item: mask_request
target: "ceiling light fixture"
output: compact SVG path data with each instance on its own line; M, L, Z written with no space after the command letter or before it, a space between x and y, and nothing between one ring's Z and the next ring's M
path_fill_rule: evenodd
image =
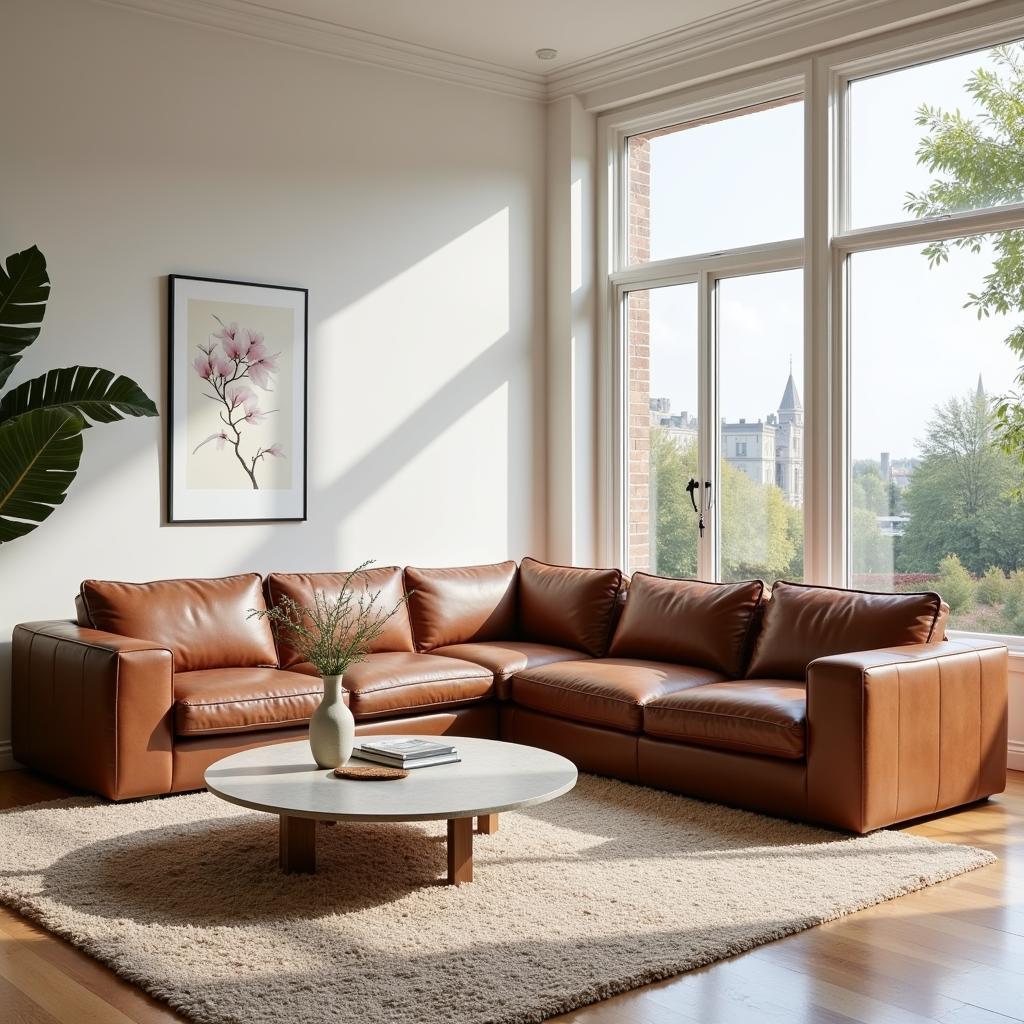
M537 58L541 60L554 60L558 55L558 50L551 48L540 48L535 51Z

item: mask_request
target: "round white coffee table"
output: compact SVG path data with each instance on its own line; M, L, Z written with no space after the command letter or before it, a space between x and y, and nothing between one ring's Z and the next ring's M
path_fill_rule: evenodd
M280 815L280 866L285 872L315 872L316 821L392 821L447 820L448 883L459 884L472 881L473 819L477 819L480 833L497 832L498 813L551 800L573 789L577 779L576 767L564 757L539 748L479 738L450 737L462 760L456 763L414 769L404 780L364 781L337 778L332 771L316 767L306 740L262 746L234 754L213 763L204 774L208 791L233 804Z

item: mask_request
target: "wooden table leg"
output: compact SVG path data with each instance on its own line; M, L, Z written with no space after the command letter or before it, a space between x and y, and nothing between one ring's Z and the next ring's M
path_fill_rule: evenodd
M480 815L477 819L477 831L481 834L486 834L488 835L497 833L499 828L499 814L490 814L488 815Z
M280 815L279 838L279 861L281 869L287 873L314 873L316 869L316 820L284 815Z
M447 819L447 837L448 883L454 885L473 882L473 817L465 818Z

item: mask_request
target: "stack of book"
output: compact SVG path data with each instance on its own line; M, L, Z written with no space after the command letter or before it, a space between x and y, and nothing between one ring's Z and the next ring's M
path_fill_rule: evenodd
M411 738L389 738L375 739L369 738L356 744L353 753L357 758L392 767L409 770L415 768L451 763L460 761L457 749L450 744L429 739Z

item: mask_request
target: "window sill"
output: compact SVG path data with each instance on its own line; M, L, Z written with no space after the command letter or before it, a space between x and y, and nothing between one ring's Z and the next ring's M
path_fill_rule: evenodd
M953 640L992 642L1006 644L1012 656L1024 658L1024 636L1016 635L991 634L970 632L957 630L948 630L947 635Z

